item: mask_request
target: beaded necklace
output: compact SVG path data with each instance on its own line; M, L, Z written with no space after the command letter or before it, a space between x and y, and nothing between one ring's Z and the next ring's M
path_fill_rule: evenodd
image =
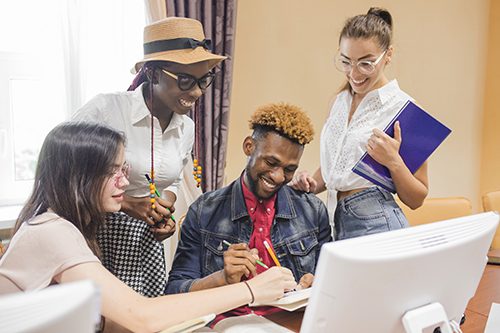
M200 147L199 141L202 135L201 130L202 126L201 128L200 120L198 116L201 113L199 112L200 105L198 102L193 113L193 117L195 120L195 128L198 135L195 135L194 155L199 157L198 151L201 146ZM193 175L195 182L196 180L196 185L198 188L201 186L202 176L202 167L199 163L199 161L197 158L193 158Z
M150 175L149 179L150 197L151 207L153 210L156 208L155 201L156 203L155 195L160 196L156 188L155 182L154 163L154 127L153 104L153 86L152 82L148 84L150 89L149 93L149 97L151 106L150 114L151 112L151 140L150 144L151 152L150 157L151 155Z
M151 114L151 143L150 141L151 152L150 157L151 155L150 177L148 178L150 191L150 197L151 207L153 210L156 208L155 204L156 200L155 197L155 193L159 198L160 196L157 189L155 184L154 161L154 127L153 104L153 84L149 82L149 97L151 108L150 112ZM193 161L193 176L196 182L196 186L199 188L201 186L202 176L202 167L199 163L198 159L194 158ZM195 154L199 144L199 136L195 135ZM193 116L196 118L196 128L200 128L198 122L196 115Z

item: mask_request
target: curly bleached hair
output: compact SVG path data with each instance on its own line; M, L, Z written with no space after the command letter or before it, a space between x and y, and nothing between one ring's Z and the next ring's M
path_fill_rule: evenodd
M304 145L312 141L314 133L313 126L310 119L305 112L300 107L286 103L272 103L259 107L253 114L249 122L252 130L258 130L262 129L270 131L274 131L287 138L301 145Z

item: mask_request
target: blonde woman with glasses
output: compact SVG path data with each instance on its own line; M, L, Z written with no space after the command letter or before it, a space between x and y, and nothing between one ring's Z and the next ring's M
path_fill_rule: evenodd
M306 171L299 172L290 185L296 189L316 193L328 190L328 208L335 227L335 239L350 238L407 227L409 223L395 201L392 194L352 172L352 168L365 151L378 162L388 168L396 187L398 197L410 208L415 209L421 206L428 192L427 161L412 175L399 154L399 148L404 136L397 121L394 127L394 137L387 136L382 130L408 100L413 100L410 96L400 89L396 80L389 81L384 72L385 68L390 62L394 52L392 44L392 16L386 9L371 8L367 14L354 16L346 21L339 38L339 51L335 58L336 68L345 75L347 82L337 96L321 134L321 144L320 167L312 176Z

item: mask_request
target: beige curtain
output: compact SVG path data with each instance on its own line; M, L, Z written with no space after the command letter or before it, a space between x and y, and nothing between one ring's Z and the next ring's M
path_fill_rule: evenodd
M145 4L146 22L149 24L164 18L167 17L166 10L166 5L165 0L144 0Z

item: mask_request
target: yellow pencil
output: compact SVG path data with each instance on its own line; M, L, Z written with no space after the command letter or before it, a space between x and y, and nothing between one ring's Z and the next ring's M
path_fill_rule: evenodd
M265 239L263 242L263 243L266 249L270 255L276 265L276 266L281 267L281 265L278 260L273 250L269 244Z

